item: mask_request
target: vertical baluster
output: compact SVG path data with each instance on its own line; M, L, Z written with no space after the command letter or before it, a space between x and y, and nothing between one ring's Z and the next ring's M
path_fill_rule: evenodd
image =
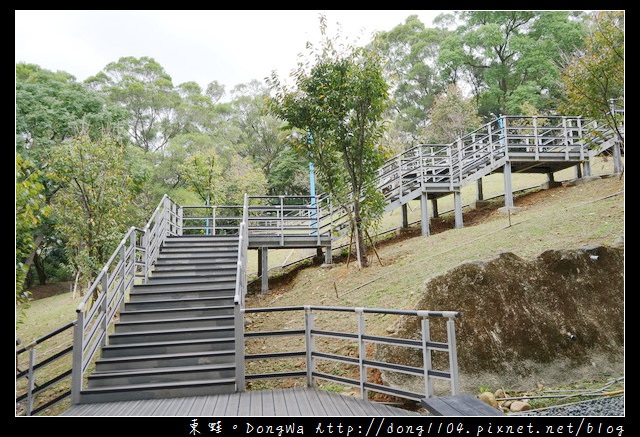
M422 342L423 362L424 380L425 396L429 397L433 396L433 387L432 387L429 374L432 368L431 353L429 345L430 341L430 332L429 319L426 315L422 317L421 322Z
M27 408L26 415L31 416L33 410L34 396L33 392L35 388L35 369L34 371L36 357L35 356L35 345L29 349L29 366L28 377Z
M72 366L72 384L71 388L72 402L75 405L80 403L80 393L82 389L83 377L84 331L84 309L77 311L77 318L74 331Z
M102 280L102 288L103 300L101 306L101 312L103 316L102 325L102 346L105 346L107 343L107 330L109 325L108 314L108 304L109 298L108 294L109 282L109 274L105 268L104 273Z
M456 396L459 392L459 379L458 374L457 351L456 339L455 330L455 322L453 318L448 318L447 322L447 338L449 353L449 361L451 384L451 394Z
M367 398L366 393L365 387L365 383L367 379L366 373L366 369L364 365L364 361L366 358L366 350L365 343L363 338L365 333L365 322L363 308L355 308L355 312L357 313L358 317L358 343L359 357L360 389L361 399L365 400Z
M307 387L313 387L313 373L315 369L315 361L313 356L314 350L314 339L311 331L314 329L314 314L309 306L305 306L305 339L306 361Z

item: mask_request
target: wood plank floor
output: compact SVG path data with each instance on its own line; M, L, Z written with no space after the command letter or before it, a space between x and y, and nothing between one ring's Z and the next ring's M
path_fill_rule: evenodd
M236 416L414 416L419 414L414 412L374 402L367 401L314 388L294 388L288 389L249 391L218 395L186 397L74 405L64 412L61 416Z

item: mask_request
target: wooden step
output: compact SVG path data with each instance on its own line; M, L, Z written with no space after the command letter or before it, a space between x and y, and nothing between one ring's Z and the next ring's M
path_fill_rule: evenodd
M91 388L106 387L114 387L131 385L150 384L160 384L180 382L209 380L213 381L217 380L235 378L235 363L228 364L218 364L172 367L148 369L140 369L110 372L95 372L88 377L87 383L87 387Z
M212 339L225 338L230 339L234 337L234 328L231 326L222 326L220 327L208 327L185 329L154 331L139 331L120 333L112 333L109 337L109 341L111 345L133 344L150 342L171 341L186 341L200 339Z
M227 379L195 381L149 384L128 385L115 387L109 387L89 388L82 390L80 397L80 403L87 403L110 402L122 401L176 397L199 396L228 393L235 393L235 378L225 378Z
M166 341L151 342L124 344L110 344L103 347L102 352L102 358L111 358L132 356L173 354L220 351L227 350L233 350L235 342L234 337L228 338L210 338L186 340Z
M96 371L100 372L119 371L124 371L134 369L148 369L177 366L185 366L235 363L235 350L224 349L216 351L204 351L185 353L148 355L141 355L106 358L101 358L96 361Z

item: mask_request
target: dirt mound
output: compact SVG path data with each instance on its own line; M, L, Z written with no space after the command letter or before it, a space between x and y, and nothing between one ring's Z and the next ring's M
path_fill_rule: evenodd
M456 321L458 362L462 385L476 391L479 384L493 384L518 389L537 382L560 383L622 371L624 340L624 248L599 246L564 250L549 250L530 260L525 260L511 253L503 253L488 261L464 262L443 275L429 279L416 309L458 310L463 316ZM376 353L378 358L422 367L422 356L387 346L379 346ZM415 319L399 319L393 328L399 338L419 338L420 327ZM434 368L447 367L445 354L434 354ZM406 385L406 380L385 375L386 381L394 385ZM436 329L432 334L433 339L444 334Z

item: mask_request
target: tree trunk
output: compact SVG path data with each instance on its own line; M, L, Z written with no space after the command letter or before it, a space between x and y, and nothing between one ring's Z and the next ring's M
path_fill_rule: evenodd
M357 257L359 268L368 267L368 264L366 240L364 238L364 233L362 229L362 222L360 214L360 206L359 202L355 202L354 207L354 214L353 218L354 222L353 230L355 237Z
M47 282L47 277L42 258L39 256L37 252L35 252L33 260L33 266L35 267L40 285L45 285Z

